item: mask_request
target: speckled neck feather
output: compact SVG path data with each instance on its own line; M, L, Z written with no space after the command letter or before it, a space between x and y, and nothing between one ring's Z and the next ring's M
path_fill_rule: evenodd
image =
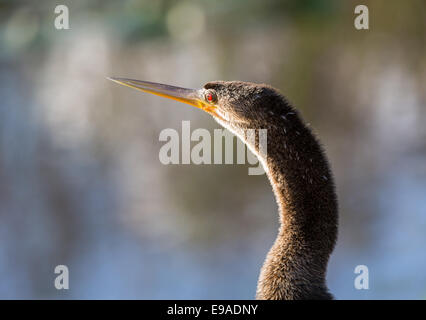
M256 298L261 299L333 299L332 295L328 291L325 281L328 259L334 247L337 236L337 200L332 175L326 158L319 144L309 129L305 126L295 110L287 113L283 116L284 121L268 126L268 136L267 157L263 160L279 206L280 226L277 238L269 252L260 273Z

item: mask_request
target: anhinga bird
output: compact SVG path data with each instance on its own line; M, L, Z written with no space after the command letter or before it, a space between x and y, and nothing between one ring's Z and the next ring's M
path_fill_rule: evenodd
M236 81L216 81L207 83L203 88L196 90L143 81L118 78L109 78L117 83L146 92L169 98L195 106L209 113L223 126L241 138L257 156L263 165L273 188L279 209L280 225L277 237L267 256L259 276L256 299L332 299L325 282L327 263L336 241L338 216L337 199L332 174L323 150L309 128L305 126L298 112L290 104L285 97L275 89L267 85ZM267 129L267 154L259 152L259 143L246 139L244 132L249 129Z

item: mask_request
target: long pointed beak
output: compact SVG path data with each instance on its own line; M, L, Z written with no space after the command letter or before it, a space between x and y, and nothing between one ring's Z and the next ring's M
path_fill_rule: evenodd
M215 111L216 107L205 102L202 96L201 90L182 88L169 85L144 81L130 79L110 77L108 79L113 81L119 84L145 92L157 95L163 97L171 99L191 105L201 109L213 115L213 116L220 117Z

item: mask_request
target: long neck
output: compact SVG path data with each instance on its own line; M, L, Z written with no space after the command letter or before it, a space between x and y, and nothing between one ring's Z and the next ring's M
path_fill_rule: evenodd
M278 235L266 258L260 274L256 299L331 299L332 295L328 291L325 281L327 264L337 237L337 201L335 193L333 180L327 160L319 144L308 128L306 128L298 117L294 116L294 121L289 129L278 126L273 126L267 130L267 155L262 160L273 188L279 208L280 224Z

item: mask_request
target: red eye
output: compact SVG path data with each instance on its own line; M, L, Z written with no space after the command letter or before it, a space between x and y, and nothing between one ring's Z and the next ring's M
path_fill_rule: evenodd
M205 100L210 103L215 103L217 101L217 97L214 91L210 90L208 90L205 94Z

